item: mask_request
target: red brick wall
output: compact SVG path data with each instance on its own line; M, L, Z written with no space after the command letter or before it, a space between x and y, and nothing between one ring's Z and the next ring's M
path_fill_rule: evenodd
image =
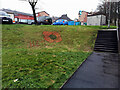
M87 22L87 17L88 13L83 11L82 13L83 14L78 16L81 16L77 19L81 22Z
M38 16L48 16L50 15L45 12L40 12L39 11Z
M19 14L17 14L19 15L14 17L16 18L23 19L34 20L34 17L25 15Z

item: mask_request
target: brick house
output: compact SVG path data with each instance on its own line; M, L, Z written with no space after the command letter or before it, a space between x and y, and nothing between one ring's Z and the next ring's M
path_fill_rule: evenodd
M82 26L83 25L86 23L87 23L87 18L88 12L83 11L79 11L78 16L78 21L80 21Z
M46 11L42 11L35 14L38 14L36 15L37 17L44 16L50 16Z

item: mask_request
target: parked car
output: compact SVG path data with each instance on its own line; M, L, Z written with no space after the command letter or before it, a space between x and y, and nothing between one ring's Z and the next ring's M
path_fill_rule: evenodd
M68 21L64 19L59 19L52 24L54 25L68 25Z
M37 18L38 25L51 25L52 23L52 18L47 16L41 16Z
M9 15L5 12L4 11L0 11L0 24L12 24L13 22Z

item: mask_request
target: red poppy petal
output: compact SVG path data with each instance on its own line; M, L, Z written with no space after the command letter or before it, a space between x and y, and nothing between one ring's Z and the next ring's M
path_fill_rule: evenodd
M56 39L55 38L55 42L61 42L62 40L62 38L60 37Z
M44 36L48 36L52 34L52 32L44 31L43 34Z
M55 37L60 37L60 34L56 32L53 33L53 35L57 36Z

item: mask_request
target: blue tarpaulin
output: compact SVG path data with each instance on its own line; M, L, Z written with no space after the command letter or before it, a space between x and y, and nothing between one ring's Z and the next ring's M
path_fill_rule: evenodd
M69 20L68 25L81 25L81 22L78 22L70 21Z
M75 25L81 25L81 23L79 22L75 22Z
M70 21L69 20L68 25L74 25L76 23L74 21Z

